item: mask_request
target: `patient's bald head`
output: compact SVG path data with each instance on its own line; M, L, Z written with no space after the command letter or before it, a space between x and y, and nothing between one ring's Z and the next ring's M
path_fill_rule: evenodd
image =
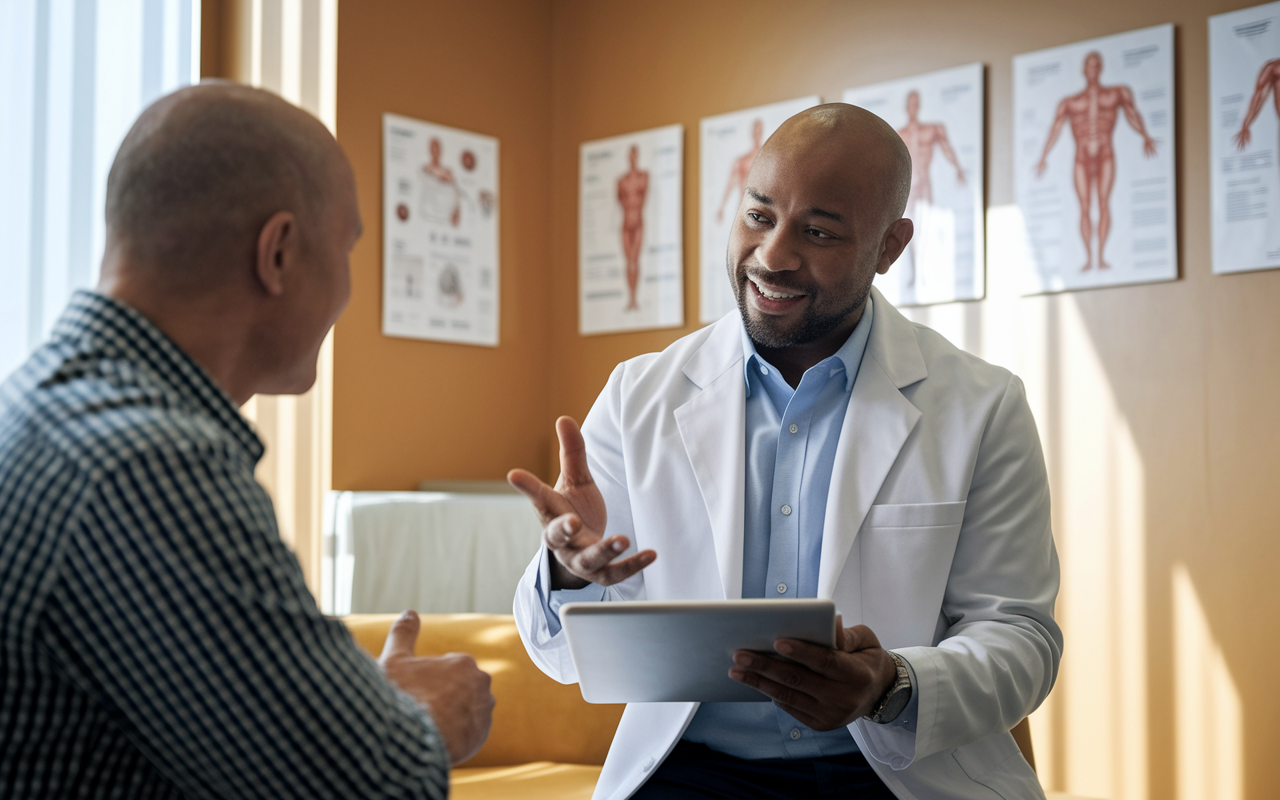
M317 355L327 333L350 298L349 256L362 231L352 170L335 139L316 118L267 92L224 82L185 88L158 100L143 113L123 141L109 175L106 200L107 245L97 290L138 310L207 370L237 403L258 392L274 394L303 392L314 382Z
M108 176L105 210L109 238L127 251L131 262L154 273L154 278L196 288L218 279L228 263L251 258L259 230L271 215L284 209L296 213L303 228L315 230L326 197L331 197L345 160L333 137L317 119L269 92L219 81L186 88L161 98L142 113L123 141Z

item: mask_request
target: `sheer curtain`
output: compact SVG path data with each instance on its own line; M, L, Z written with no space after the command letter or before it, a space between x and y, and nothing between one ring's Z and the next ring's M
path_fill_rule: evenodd
M156 97L198 80L200 0L1 0L0 5L0 254L0 379L9 375L46 336L74 290L95 285L105 239L103 203L107 173L121 140L140 111Z
M321 519L324 497L331 485L332 377L332 333L321 350L315 386L305 396L256 396L241 410L254 422L268 448L256 476L272 495L282 538L293 547L313 592L318 595L321 581L322 547ZM268 89L316 115L331 131L335 131L337 0L228 0L225 32L233 42L229 77L239 82Z

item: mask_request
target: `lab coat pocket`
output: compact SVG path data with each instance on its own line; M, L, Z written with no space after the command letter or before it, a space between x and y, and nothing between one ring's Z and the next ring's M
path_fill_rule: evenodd
M863 616L886 648L932 644L950 569L964 515L965 501L942 503L882 505L872 505L858 536Z
M872 505L863 524L863 528L918 528L943 527L961 524L967 501L952 502L919 504L886 504Z

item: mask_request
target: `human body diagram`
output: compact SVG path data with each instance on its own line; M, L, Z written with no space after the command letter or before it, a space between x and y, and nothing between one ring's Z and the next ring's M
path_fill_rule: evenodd
M1084 59L1085 90L1064 99L1060 102L1041 157L1036 168L1037 178L1045 173L1047 158L1064 126L1069 120L1076 147L1073 176L1080 210L1080 234L1086 250L1086 261L1080 271L1089 271L1096 265L1099 270L1111 269L1103 256L1111 225L1110 198L1115 179L1116 167L1113 138L1118 117L1122 110L1130 126L1142 137L1144 155L1149 159L1157 154L1157 142L1148 134L1130 88L1124 85L1104 86L1099 82L1104 60L1099 52L1091 51ZM1096 196L1098 208L1095 248L1095 229L1092 219L1092 204Z
M1250 127L1258 116L1269 94L1273 96L1278 116L1280 113L1280 58L1265 62L1258 75L1253 95L1239 132L1232 139L1238 150L1244 150L1251 141Z
M964 186L966 177L951 144L944 123L919 122L920 97L918 91L912 90L907 94L906 105L908 123L896 131L907 146L912 161L912 172L909 196L905 214L909 218L916 219L918 206L932 205L933 197L930 169L935 147L941 151L944 157L956 169L956 182ZM904 282L908 286L914 286L917 272L916 259L918 252L915 240L908 247L909 255L904 265L908 271Z
M724 193L717 212L717 222L722 222L727 205L731 199L736 203L740 198L745 188L747 177L758 153L763 143L764 124L762 119L754 119L752 126L752 144L751 149L734 160L726 184Z
M625 310L638 310L637 293L640 271L640 259L643 241L644 221L644 207L649 188L649 172L638 168L639 146L632 145L629 152L629 170L617 180L617 198L622 210L621 240L625 263L625 273L628 290L628 302Z
M437 221L447 221L451 226L458 227L461 218L462 202L465 196L452 171L441 163L442 146L439 139L433 137L429 143L430 162L422 167L422 192L420 210L424 217Z

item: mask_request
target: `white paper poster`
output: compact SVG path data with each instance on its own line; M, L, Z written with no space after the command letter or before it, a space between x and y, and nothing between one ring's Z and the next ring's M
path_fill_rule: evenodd
M1162 25L1014 57L1015 192L1032 255L1025 272L1025 294L1177 279L1178 275L1175 222L1173 25Z
M920 305L983 298L985 290L984 205L984 88L982 64L978 63L844 91L843 101L872 111L894 127L907 145L912 157L912 186L905 215L916 225L911 243L888 273L875 277L875 284L894 305Z
M1210 66L1210 146L1213 228L1213 273L1227 273L1280 267L1280 123L1280 2L1276 2L1209 18Z
M383 331L385 335L489 346L498 345L499 279L498 240L498 139L391 114L384 114Z
M583 335L683 325L682 181L683 173L683 129L679 124L581 144L580 152L579 303L580 331Z
M820 103L820 98L815 95L701 119L700 130L700 309L699 318L702 323L713 322L737 307L726 269L726 256L730 230L744 189L747 175L762 144L784 121L797 113Z

